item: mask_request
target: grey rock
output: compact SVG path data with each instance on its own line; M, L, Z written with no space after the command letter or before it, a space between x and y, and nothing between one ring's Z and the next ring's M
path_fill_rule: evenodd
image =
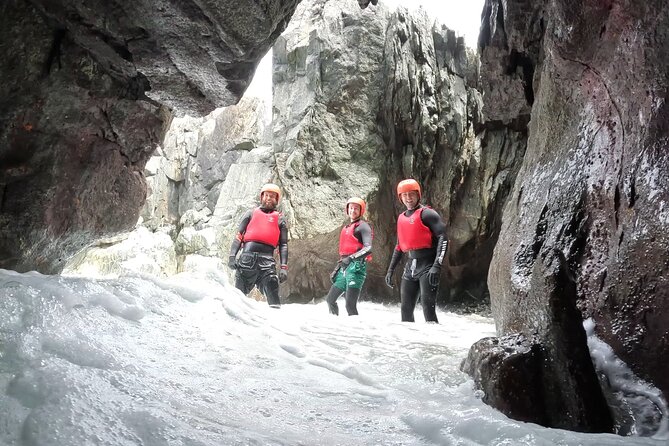
M0 113L0 188L3 198L0 219L0 268L60 272L67 258L99 237L133 228L147 194L143 168L162 138L174 114L200 115L237 102L250 81L257 64L283 30L299 0L272 0L260 3L245 0L184 4L179 1L95 1L75 3L38 1L30 2L4 2L0 8L0 55L5 62L0 68L2 104ZM155 212L169 220L178 219L179 209L173 210L173 199L156 199ZM174 162L169 179L177 190L182 181L178 163Z
M666 152L668 109L661 98L669 87L666 38L669 27L669 12L663 2L630 3L598 4L590 8L563 1L546 4L487 1L480 41L485 117L517 132L529 121L527 149L506 208L488 279L493 313L500 334L520 333L536 335L546 347L547 358L560 373L546 376L546 384L560 391L562 406L589 403L581 389L592 384L594 372L588 371L590 358L582 354L585 341L577 328L584 317L594 317L597 332L636 373L655 384L666 396L669 391L669 377L657 358L667 356L666 330L668 309L667 266L669 262L668 219L664 219L669 181ZM597 420L601 408L584 415L572 410L567 428L611 431ZM567 305L568 313L558 318L557 305Z

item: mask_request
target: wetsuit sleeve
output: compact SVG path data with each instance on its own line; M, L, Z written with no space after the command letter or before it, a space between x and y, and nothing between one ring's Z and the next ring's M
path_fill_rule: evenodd
M288 247L287 243L288 239L288 233L287 224L284 217L281 217L279 224L280 233L279 240L279 249L280 265L282 269L287 269L288 253Z
M367 222L361 221L357 226L354 232L354 236L363 244L363 247L359 250L351 255L349 256L354 260L366 257L371 254L372 248L372 230L370 226Z
M422 222L430 229L436 241L436 254L433 266L440 267L442 266L444 257L448 246L448 241L446 235L446 227L440 215L434 209L424 209L421 215Z
M249 223L251 218L252 212L253 211L249 210L243 216L238 227L238 232L235 237L232 243L229 256L234 257L237 253L242 244L243 236Z
M390 263L388 269L389 273L390 272L394 271L396 267L401 260L403 256L402 252L399 248L399 244L397 243L393 252Z

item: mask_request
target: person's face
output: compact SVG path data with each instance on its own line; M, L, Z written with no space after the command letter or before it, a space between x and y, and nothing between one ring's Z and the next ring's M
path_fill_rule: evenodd
M278 194L274 192L267 191L262 194L261 198L261 202L262 206L266 209L275 209L278 203L278 198L279 200Z
M414 209L418 204L419 200L419 196L417 191L407 191L409 192L404 192L400 194L400 198L402 202L408 210Z
M361 207L359 204L351 203L349 204L348 205L348 215L353 222L355 220L361 217Z

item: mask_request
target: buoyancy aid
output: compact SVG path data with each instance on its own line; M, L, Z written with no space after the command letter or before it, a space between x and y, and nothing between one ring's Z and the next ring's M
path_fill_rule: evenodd
M350 255L360 250L363 246L362 242L355 237L354 233L356 229L360 222L356 221L355 223L344 226L341 231L339 241L339 256Z
M399 216L397 223L398 244L401 252L404 252L432 247L432 232L422 221L421 214L425 207L421 207L410 216L407 217L404 212Z
M281 215L278 211L274 211L267 213L263 212L260 208L256 208L253 212L243 237L243 241L250 241L263 243L275 247L278 245L280 235L279 220Z
M363 243L355 236L355 229L360 225L360 219L355 222L344 226L341 231L339 241L339 256L345 256L350 255L355 253L364 247ZM365 259L367 261L371 261L372 256L368 255ZM372 236L373 238L373 231Z

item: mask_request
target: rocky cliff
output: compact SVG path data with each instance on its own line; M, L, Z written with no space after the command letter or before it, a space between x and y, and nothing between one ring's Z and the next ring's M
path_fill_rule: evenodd
M299 6L290 25L274 46L274 147L278 180L287 191L287 207L293 239L290 251L297 254L290 265L298 279L289 279L291 294L298 296L324 295L329 286L327 277L337 257L336 246L339 228L344 220L343 205L348 197L358 195L368 200L369 217L375 230L374 261L364 290L369 298L398 299L382 284L387 262L395 242L395 222L401 208L393 190L400 179L414 176L424 185L426 202L440 211L448 222L451 247L440 296L441 303L455 300L480 301L485 300L487 269L500 226L501 210L525 151L524 129L517 131L486 120L481 113L482 102L477 86L477 62L455 33L437 24L423 13L411 14L403 9L390 13L380 4L359 12L346 2L317 1Z
M200 114L237 102L250 81L257 64L289 20L299 0L256 2L109 1L78 2L40 1L12 1L0 5L0 56L4 61L0 68L2 104L0 108L0 267L20 270L59 271L68 257L100 236L132 228L147 195L143 167L161 140L174 112Z
M667 285L669 265L667 203L669 188L667 148L669 113L666 102L669 83L669 8L665 2L606 1L577 4L561 0L542 4L488 0L486 4L480 42L484 99L487 116L493 116L506 126L516 128L530 111L527 150L504 215L488 278L493 313L500 335L510 335L497 343L476 346L470 359L476 358L473 369L489 375L482 380L492 404L502 408L516 395L505 371L514 370L516 381L542 376L529 420L544 424L582 430L611 430L611 416L600 392L585 342L582 318L594 317L597 332L641 378L651 382L668 395L669 381L663 359L669 352L669 289ZM516 356L507 353L524 344ZM524 341L515 342L518 333Z
M214 4L118 2L71 6L52 2L5 2L1 7L2 97L0 108L0 267L57 272L70 254L102 235L132 227L146 195L146 174L152 191L141 217L158 234L152 249L131 256L115 251L109 257L130 269L169 274L225 254L239 214L254 203L260 184L273 178L286 190L282 205L291 225L289 300L307 300L326 292L345 200L355 194L368 199L370 219L376 231L375 260L365 289L368 295L396 301L380 282L394 241L395 218L401 209L393 189L398 180L412 175L424 185L426 201L446 218L450 244L440 300L484 299L488 291L500 337L475 344L465 366L485 392L485 400L511 416L553 427L590 431L615 431L610 388L602 391L587 348L582 319L592 317L598 333L639 377L655 384L666 396L669 386L663 361L669 348L667 282L669 265L667 144L669 132L666 98L669 85L669 7L662 1L543 2L487 0L479 45L480 65L453 33L423 16L385 10L381 1L317 1L301 3L286 33L278 38L297 2ZM244 102L201 118L175 118L169 107L198 115L238 101L260 56L275 40L274 119L270 141L256 103ZM144 229L125 240L132 250L148 231Z

